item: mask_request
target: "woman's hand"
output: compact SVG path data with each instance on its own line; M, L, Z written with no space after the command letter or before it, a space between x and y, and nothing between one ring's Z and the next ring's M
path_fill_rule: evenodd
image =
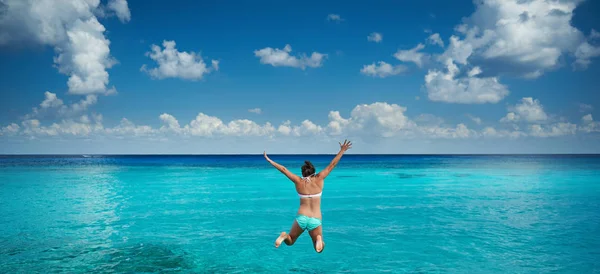
M346 151L351 148L352 145L350 141L345 140L343 144L339 143L340 145L340 150L345 152Z
M267 155L265 150L263 154L265 158L265 159L270 162L271 161L269 157Z

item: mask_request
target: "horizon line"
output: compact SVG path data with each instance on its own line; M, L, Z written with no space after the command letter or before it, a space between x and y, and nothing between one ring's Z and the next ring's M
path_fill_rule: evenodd
M105 154L97 153L24 153L22 154L0 154L0 156L262 156L262 153L255 154L253 153L227 153L187 154L183 154L175 153L171 154L159 153L143 153L121 154L115 154L109 153ZM502 156L521 155L525 156L530 155L600 155L600 153L346 153L343 155L382 156L453 156L457 155L470 156ZM316 156L325 155L335 155L338 153L267 153L267 155L278 155L291 156L312 155Z

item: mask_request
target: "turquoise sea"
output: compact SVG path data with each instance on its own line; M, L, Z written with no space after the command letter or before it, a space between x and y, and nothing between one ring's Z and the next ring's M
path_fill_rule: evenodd
M586 155L449 156L403 155L349 155L344 156L337 167L326 180L322 203L325 249L321 255L315 252L307 232L292 246L273 247L274 241L280 232L290 230L299 202L291 182L265 161L262 155L238 156L0 156L0 273L375 273L600 273L600 156ZM269 155L273 159L299 174L304 160L311 160L319 171L326 166L334 155Z

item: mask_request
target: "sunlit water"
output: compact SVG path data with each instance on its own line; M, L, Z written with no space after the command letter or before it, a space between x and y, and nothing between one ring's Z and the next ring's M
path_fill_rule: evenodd
M187 273L369 273L373 272L420 273L600 273L600 157L590 156L365 156L346 155L325 182L322 204L324 237L327 246L322 254L317 254L307 233L303 234L294 246L275 249L273 243L279 233L291 227L299 202L292 183L259 156L206 156L0 157L0 273L82 273L182 272ZM318 170L324 168L333 156L273 156L271 158L299 174L303 160L312 160Z

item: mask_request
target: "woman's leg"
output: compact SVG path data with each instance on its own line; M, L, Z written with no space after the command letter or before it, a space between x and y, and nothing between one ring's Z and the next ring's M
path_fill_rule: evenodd
M316 252L321 253L323 250L325 246L322 235L322 225L319 225L318 227L310 231L309 232L310 237L311 236L315 250Z
M290 230L289 234L285 232L281 232L280 236L276 239L275 243L275 247L278 248L282 242L284 242L289 246L293 245L298 237L303 233L303 231L298 224L296 220L294 220L293 224Z

